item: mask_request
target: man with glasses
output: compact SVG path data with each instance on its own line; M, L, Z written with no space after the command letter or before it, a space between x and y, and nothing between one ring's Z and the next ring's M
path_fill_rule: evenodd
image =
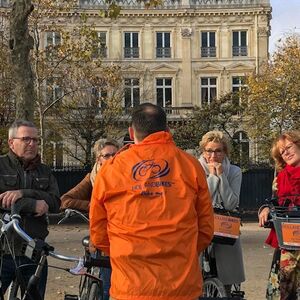
M117 153L114 158L108 161L101 168L95 179L90 208L90 229L91 239L95 246L110 255L112 268L111 287L110 291L111 299L154 299L193 300L198 298L202 293L202 278L198 260L199 253L207 247L213 237L213 212L205 175L201 166L196 158L177 148L167 127L166 115L162 107L148 103L144 103L135 108L132 115L132 125L129 129L130 136L134 143L124 150Z
M23 210L27 212L22 219L22 227L32 238L45 239L48 234L48 220L46 214L49 212L57 212L60 206L59 191L56 180L49 167L41 163L40 157L38 153L38 131L35 125L31 122L23 120L17 120L10 126L8 134L9 153L0 157L0 200L2 208L9 210L16 201L26 201L26 205ZM18 268L26 284L37 267L32 265L33 261L22 254L22 239L17 236L14 239L14 253L18 265L31 265ZM16 268L9 249L5 249L5 253L2 259L1 279L2 287L3 294L16 275ZM44 298L47 278L47 268L45 267L42 273L39 288L40 293Z

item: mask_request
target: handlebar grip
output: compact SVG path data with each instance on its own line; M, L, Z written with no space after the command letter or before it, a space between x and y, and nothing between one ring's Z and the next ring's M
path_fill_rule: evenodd
M26 207L30 206L31 202L31 199L27 198L22 198L18 200L11 206L11 215L19 215L25 207Z
M88 257L85 261L84 264L84 266L88 268L89 267L96 267L111 268L110 258L107 256L101 256L97 258Z

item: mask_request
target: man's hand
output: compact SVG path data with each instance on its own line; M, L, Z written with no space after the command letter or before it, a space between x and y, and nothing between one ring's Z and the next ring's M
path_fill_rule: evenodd
M2 207L5 208L9 208L19 199L23 197L23 194L21 190L14 190L12 191L7 191L3 193L0 194L0 202L2 203Z
M45 202L47 201L41 200L36 200L35 215L36 217L41 216L47 213L49 209L49 207L47 203Z
M266 222L267 222L269 213L270 211L269 207L264 207L266 208L263 208L261 212L260 211L258 218L259 216L259 226L262 227L263 227Z

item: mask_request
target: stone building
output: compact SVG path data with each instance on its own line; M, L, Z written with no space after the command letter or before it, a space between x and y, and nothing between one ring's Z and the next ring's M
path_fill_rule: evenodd
M270 31L271 8L269 0L164 0L156 7L145 8L145 2L134 0L121 0L116 3L121 6L120 14L117 19L99 18L99 10L107 7L105 0L79 0L76 9L66 12L61 12L61 17L74 26L80 12L84 12L97 31L101 40L98 53L106 63L121 63L124 80L124 87L123 108L128 108L143 102L153 102L165 107L170 120L177 118L191 108L215 101L218 97L226 92L240 90L243 85L243 77L249 72L259 72L260 65L268 58L268 47ZM43 40L45 48L49 43L54 44L61 41L55 32L45 32ZM249 147L247 135L242 129L237 134L236 138L247 143L246 148ZM4 9L8 4L9 0L0 0L0 9ZM250 155L255 155L254 150L250 146Z

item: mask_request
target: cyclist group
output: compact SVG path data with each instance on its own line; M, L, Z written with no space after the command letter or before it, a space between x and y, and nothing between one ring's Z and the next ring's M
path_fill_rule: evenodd
M134 143L120 148L117 142L109 139L97 142L95 146L96 163L92 171L77 186L61 197L61 210L70 207L89 212L91 249L97 249L110 257L112 272L101 270L105 299L116 300L120 299L145 300L167 299L196 300L202 295L202 278L199 256L204 249L210 248L211 255L215 258L218 275L230 295L231 285L242 283L245 279L241 246L239 237L233 245L223 245L211 242L214 234L214 218L213 207L233 211L238 208L242 176L241 169L229 163L229 144L224 134L219 131L211 131L204 135L199 145L202 153L199 160L175 146L167 125L166 114L161 107L145 102L134 109L129 134ZM14 122L10 128L8 137L9 153L0 157L0 199L2 207L8 209L17 201L29 198L22 227L34 238L45 239L48 233L46 213L58 211L60 204L58 186L49 168L41 163L38 153L38 131L32 122L20 120ZM280 136L274 143L272 154L278 170L276 194L280 197L294 195L288 205L300 206L300 131L291 131ZM276 238L276 233L272 230L266 242L276 248L270 277L276 275L276 282L267 292L267 299L295 299L297 291L300 287L300 250L280 250ZM17 273L21 272L26 283L34 272L34 268L23 254L19 252L21 242L16 239L14 243L14 254L18 265L12 264L12 256L4 249L1 254L1 288L3 294ZM259 223L262 227L267 220L270 209L267 205L260 209ZM39 287L41 295L45 294L47 275L47 266L45 266ZM26 264L30 267L19 267Z

